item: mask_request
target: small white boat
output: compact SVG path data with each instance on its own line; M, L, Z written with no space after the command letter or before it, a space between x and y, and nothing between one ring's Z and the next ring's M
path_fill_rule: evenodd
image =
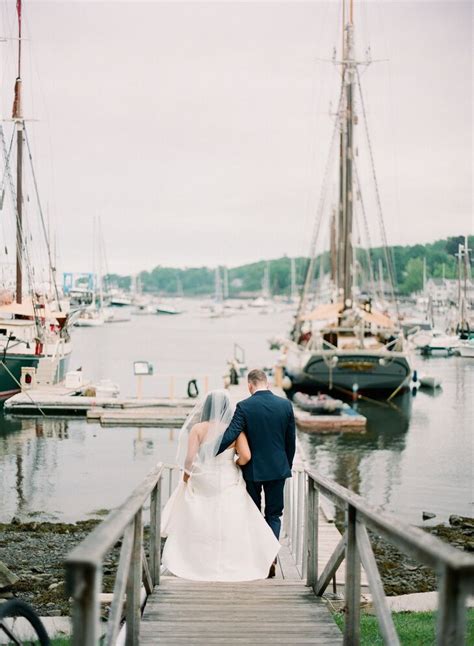
M260 296L254 300L249 303L249 307L256 308L268 308L269 304L269 302L264 298Z
M457 350L460 356L466 358L474 358L474 339L469 340L460 342L459 347L458 345Z
M155 308L155 313L159 315L177 315L182 313L183 312L170 305L160 305Z
M129 312L122 309L109 308L104 311L104 323L114 323L127 322L131 321L131 316Z
M80 327L96 327L104 325L104 317L100 310L92 309L88 309L83 312L75 322L75 326Z
M449 335L440 331L434 330L430 342L420 347L422 354L444 353L451 354L460 344L459 338L455 335Z

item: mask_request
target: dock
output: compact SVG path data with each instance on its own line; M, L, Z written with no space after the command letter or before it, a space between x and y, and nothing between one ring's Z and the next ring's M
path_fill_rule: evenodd
M185 421L196 400L192 398L141 398L99 397L89 395L89 386L73 389L68 389L60 385L27 390L12 397L5 402L4 409L7 414L18 416L86 416L89 421L97 422L105 426L138 426L164 428L174 428L181 427Z
M310 432L327 433L350 432L361 432L365 431L367 423L366 417L358 413L346 404L343 410L340 414L331 414L325 415L321 414L313 415L294 406L295 421L299 430Z
M283 541L278 562L278 575L272 580L255 581L248 583L208 583L192 582L174 577L163 577L148 599L141 621L139 642L141 646L185 644L256 644L269 645L310 644L331 646L342 645L342 636L325 603L306 586L297 571L287 547Z

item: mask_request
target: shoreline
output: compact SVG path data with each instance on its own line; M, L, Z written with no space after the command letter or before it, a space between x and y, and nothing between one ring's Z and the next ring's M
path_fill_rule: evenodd
M64 582L64 559L68 552L89 534L101 521L97 518L74 523L24 522L0 523L0 559L19 580L9 589L0 591L0 600L16 596L30 603L41 616L70 615L70 601L65 597ZM386 594L390 597L422 592L431 592L437 589L437 581L435 572L405 556L379 537L371 534L372 545ZM474 519L451 517L459 520L456 524L431 526L425 530L457 548L469 552L474 552ZM105 559L103 573L103 592L112 592L119 555L120 541Z

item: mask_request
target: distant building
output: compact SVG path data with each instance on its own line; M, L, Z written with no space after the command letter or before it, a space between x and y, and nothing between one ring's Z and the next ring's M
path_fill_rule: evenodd
M457 304L459 285L457 279L429 278L426 283L426 287L425 291L427 296L431 297L432 301L434 305L443 305L449 303ZM470 278L467 283L467 304L470 306L474 306L474 282Z

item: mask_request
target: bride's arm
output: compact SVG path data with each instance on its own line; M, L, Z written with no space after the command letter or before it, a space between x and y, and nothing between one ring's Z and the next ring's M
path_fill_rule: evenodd
M237 438L235 443L236 451L238 455L237 463L241 466L245 465L250 461L251 457L251 453L246 434L242 431Z
M183 478L184 482L187 482L192 472L193 464L196 456L199 449L200 442L200 438L197 425L195 425L191 430L189 435L186 458L185 461Z

